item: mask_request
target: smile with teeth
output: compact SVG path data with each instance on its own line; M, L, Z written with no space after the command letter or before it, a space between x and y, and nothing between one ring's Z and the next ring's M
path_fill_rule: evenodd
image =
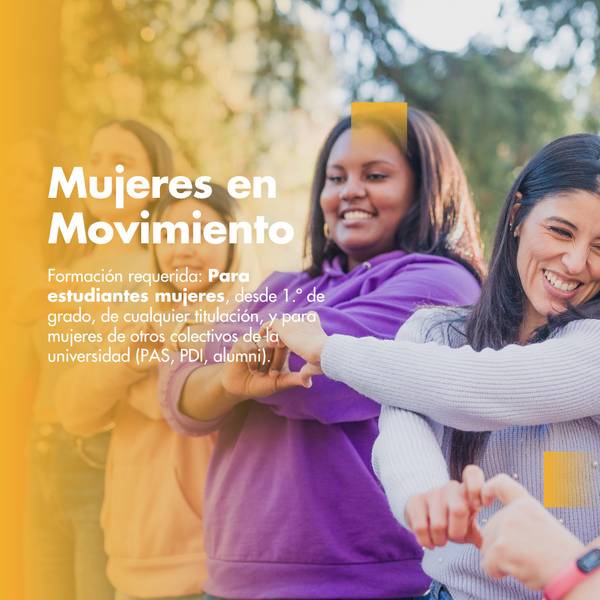
M567 281L558 276L556 273L544 269L543 273L545 278L552 286L558 290L565 292L570 292L574 290L581 285L581 282L575 281Z
M341 218L344 220L364 220L373 218L376 216L372 213L368 212L361 209L353 209L343 212Z

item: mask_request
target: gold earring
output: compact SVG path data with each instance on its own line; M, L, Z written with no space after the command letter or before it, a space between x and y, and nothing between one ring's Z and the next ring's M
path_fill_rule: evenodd
M323 230L324 235L326 239L330 239L331 235L330 227L329 227L328 223L324 223Z

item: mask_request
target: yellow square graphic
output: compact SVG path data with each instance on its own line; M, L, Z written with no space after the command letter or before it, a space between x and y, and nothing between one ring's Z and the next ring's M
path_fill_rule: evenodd
M406 102L352 102L351 107L351 119L353 127L361 123L367 123L373 121L384 125L393 132L393 134L399 138L402 149L407 149L408 105Z
M549 508L573 508L589 506L594 502L594 474L598 464L588 452L565 451L559 452L544 452L544 507Z

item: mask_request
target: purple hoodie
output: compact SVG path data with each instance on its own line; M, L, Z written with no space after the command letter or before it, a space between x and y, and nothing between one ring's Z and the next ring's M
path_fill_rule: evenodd
M339 599L396 598L424 594L430 582L420 568L422 552L413 535L396 522L371 467L371 450L378 432L379 405L344 385L321 376L313 377L313 386L280 392L267 398L243 402L221 418L206 423L190 419L178 410L178 402L185 380L198 364L179 363L162 373L160 397L165 416L175 430L188 435L201 435L220 430L208 475L204 511L208 577L205 589L211 596L234 599ZM267 313L318 311L325 332L391 339L416 308L424 304L454 305L471 304L477 299L480 289L474 277L461 265L441 257L395 251L378 256L346 273L337 261L325 267L324 274L313 279L304 273L274 273L261 285L282 297L276 303L247 305L267 319ZM297 288L325 293L325 302L311 305L303 297L286 303L281 290L288 287L291 299ZM303 361L292 354L289 368L297 370ZM206 356L222 348L207 347Z

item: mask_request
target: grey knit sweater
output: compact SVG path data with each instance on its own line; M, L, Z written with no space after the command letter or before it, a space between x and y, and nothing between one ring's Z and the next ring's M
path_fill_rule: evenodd
M335 335L329 338L323 351L321 363L326 376L345 383L384 406L379 422L380 433L373 450L373 466L386 491L392 511L398 520L403 522L405 504L410 496L444 484L449 479L447 466L451 427L467 431L492 431L489 442L480 464L488 478L504 471L519 480L536 498L543 501L543 461L545 451L571 451L587 453L577 498L584 507L552 509L551 513L586 544L600 534L600 488L598 463L600 459L600 321L586 320L572 322L545 342L526 346L510 345L498 351L488 349L478 352L466 345L461 330L466 312L460 309L421 309L407 321L393 341ZM423 566L428 575L446 585L455 600L531 600L542 597L512 579L492 580L481 570L478 550L474 546L451 543L442 548L426 552ZM496 504L480 513L482 526L500 506Z

